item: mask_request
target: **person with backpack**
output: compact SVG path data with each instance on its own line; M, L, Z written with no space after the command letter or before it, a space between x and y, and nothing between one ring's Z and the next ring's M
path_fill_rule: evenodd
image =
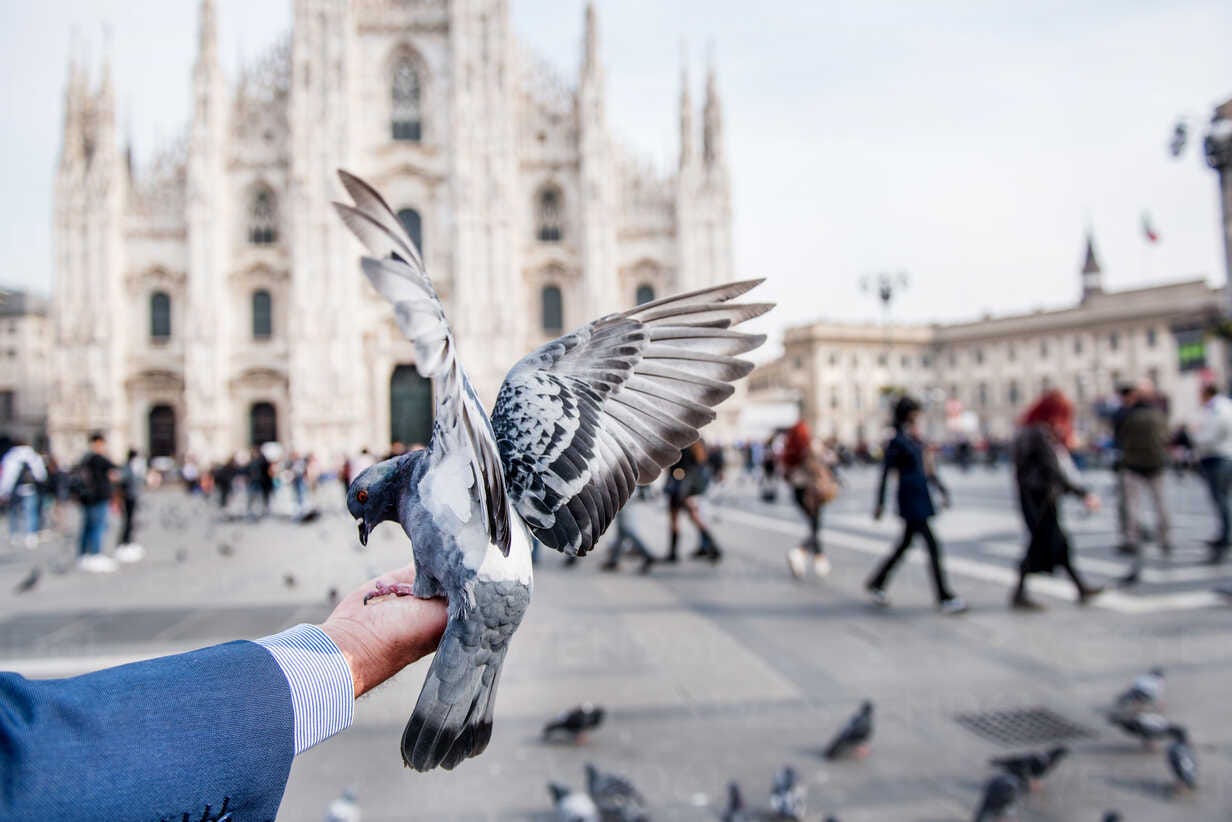
M41 529L41 486L47 481L47 472L42 458L29 446L16 441L0 462L0 497L9 507L10 533L14 540L21 539L29 549L37 545L38 533Z
M794 500L804 517L808 530L805 541L799 546L790 550L787 555L787 563L792 576L798 579L803 578L808 568L810 555L813 572L819 578L829 574L831 566L822 544L820 534L823 507L837 495L837 482L824 456L815 446L808 424L802 418L786 432L781 454L782 472L792 490Z
M946 614L961 614L969 608L948 586L941 550L928 522L936 513L930 490L931 485L941 493L944 506L949 507L950 494L938 477L918 429L922 408L919 402L908 396L902 396L896 403L893 416L894 436L884 449L883 466L873 516L876 521L882 517L889 476L892 471L898 474L897 509L904 526L901 539L868 582L866 588L878 605L888 605L885 589L892 573L917 535L923 537L928 551L933 583L939 608Z
M89 439L89 451L74 470L74 484L77 496L82 508L82 524L79 545L79 567L84 571L92 573L110 573L116 571L118 566L115 560L103 553L103 545L108 527L109 511L114 494L114 484L118 478L117 466L106 456L106 438L101 432L93 432Z
M700 439L681 452L681 457L669 470L664 489L668 501L669 517L669 551L663 562L670 564L678 561L677 546L679 535L679 515L685 513L698 531L700 536L699 546L691 556L694 559L707 559L713 563L719 562L722 553L702 518L698 503L698 496L704 493L708 484L707 465L707 452L704 442Z

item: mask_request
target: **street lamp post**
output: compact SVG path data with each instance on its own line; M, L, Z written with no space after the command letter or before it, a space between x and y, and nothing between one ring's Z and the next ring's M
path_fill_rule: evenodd
M891 337L890 314L892 304L896 296L909 285L909 280L905 271L882 272L872 275L865 275L861 280L861 288L866 293L873 293L880 302L882 311L883 340L887 379L892 360L891 351L892 341ZM878 407L884 412L887 408L889 396L885 389L886 385L879 390Z
M1222 232L1224 244L1226 281L1225 292L1225 314L1232 319L1232 100L1228 100L1215 109L1204 143L1204 151L1207 164L1218 173L1221 197Z

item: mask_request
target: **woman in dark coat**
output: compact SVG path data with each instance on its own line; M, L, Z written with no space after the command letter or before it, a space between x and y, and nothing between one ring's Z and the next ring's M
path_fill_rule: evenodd
M1099 510L1099 499L1084 486L1070 458L1067 445L1072 435L1073 406L1060 391L1053 390L1044 394L1024 415L1014 442L1013 450L1020 504L1029 536L1027 551L1020 565L1019 582L1011 600L1012 607L1028 610L1038 610L1042 607L1026 595L1026 577L1032 573L1052 573L1059 567L1065 570L1077 587L1079 604L1084 604L1103 590L1099 587L1087 585L1072 565L1070 543L1059 521L1059 501L1066 494L1082 498L1089 511Z
M936 513L930 491L930 484L940 492L947 508L949 504L949 493L936 474L918 432L921 405L911 397L903 396L894 408L895 436L886 446L874 517L881 519L890 471L898 473L897 508L904 525L903 534L896 547L865 586L878 604L887 604L885 588L894 569L904 556L916 535L922 536L927 547L935 593L940 607L945 613L956 614L967 610L967 604L952 592L947 583L940 547L928 522Z

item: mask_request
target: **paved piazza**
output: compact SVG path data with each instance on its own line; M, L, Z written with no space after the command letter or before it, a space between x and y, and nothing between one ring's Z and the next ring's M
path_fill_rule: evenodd
M990 757L1017 750L979 735L955 719L962 714L1042 707L1076 726L1072 757L1021 807L1021 820L1095 820L1114 807L1128 820L1232 820L1232 715L1225 700L1232 687L1232 610L1213 589L1232 580L1232 568L1202 565L1211 520L1202 487L1195 478L1169 479L1177 548L1169 562L1149 548L1140 587L1107 593L1088 609L1074 606L1068 580L1036 578L1032 589L1049 608L1043 614L1021 615L1005 607L1022 543L1008 472L976 468L967 474L947 470L956 503L934 526L947 549L953 586L974 606L968 615L944 618L934 611L920 551L902 567L890 591L893 607L874 610L862 595L862 582L898 532L896 520L871 521L873 469L850 470L841 496L826 514L825 537L835 568L826 580L792 581L783 556L803 532L783 493L775 505L757 500L753 485L733 478L705 503L726 556L718 567L687 561L643 575L602 573L593 557L566 569L556 555L541 557L533 606L511 649L500 692L494 741L486 754L452 772L417 775L402 768L397 744L427 664L421 663L359 703L354 728L296 760L279 819L319 820L329 801L349 785L359 796L366 820L551 819L547 780L580 786L584 761L629 775L653 804L653 819L715 820L729 779L738 779L752 803L764 803L775 768L792 762L808 784L808 820L833 814L845 822L967 820L973 815ZM330 587L343 592L408 559L408 544L395 526L383 526L360 552L336 482L319 489L322 519L299 526L276 514L257 524L224 520L213 507L168 490L146 495L139 534L150 555L144 562L101 578L68 570L69 540L48 541L36 549L0 547L0 666L34 676L61 676L325 618ZM1189 798L1171 798L1163 751L1149 752L1105 723L1100 712L1133 677L1154 664L1168 670L1167 714L1190 728L1201 766L1201 789ZM1081 569L1099 583L1122 576L1110 505L1094 517L1067 510ZM872 755L862 762L825 763L817 751L864 697L878 705ZM542 744L537 733L547 716L586 699L607 707L610 718L583 749ZM652 548L663 551L666 527L661 501L633 502L635 518ZM34 592L10 594L34 563L45 569ZM1112 477L1091 475L1109 503ZM77 511L69 510L62 526L76 528Z

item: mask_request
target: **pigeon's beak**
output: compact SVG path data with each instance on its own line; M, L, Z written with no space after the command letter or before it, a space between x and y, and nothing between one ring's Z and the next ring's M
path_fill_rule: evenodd
M357 521L358 529L358 535L361 545L366 547L368 540L369 530L370 530L366 520L361 519Z

